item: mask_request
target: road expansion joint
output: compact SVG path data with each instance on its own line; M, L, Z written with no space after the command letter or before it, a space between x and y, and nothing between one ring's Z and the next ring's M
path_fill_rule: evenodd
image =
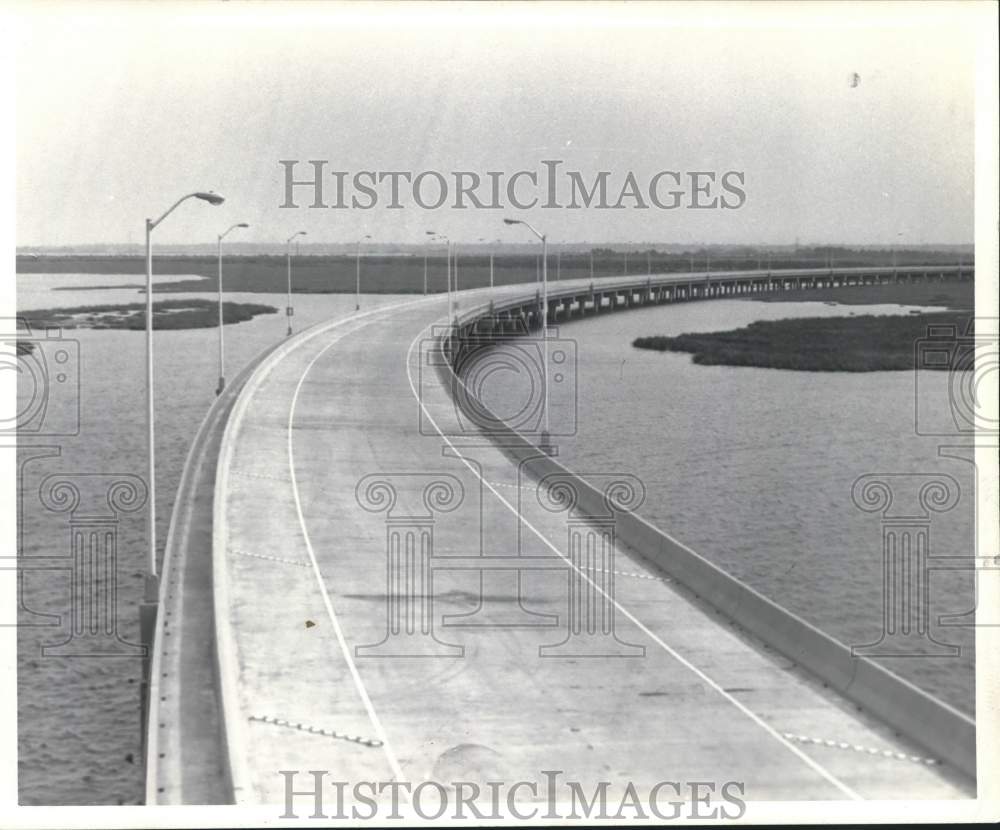
M808 736L790 732L782 732L782 736L789 740L801 743L856 752L874 756L878 756L932 766L940 764L937 759L904 753L888 749L881 749L847 742Z
M265 723L298 731L353 743L372 748L378 748L383 746L383 742L377 738L362 736L351 735L334 730L314 726L306 723L264 715L249 715L247 721Z
M306 568L311 567L310 563L305 561L291 559L269 555L240 550L231 548L231 552L241 556L293 565Z

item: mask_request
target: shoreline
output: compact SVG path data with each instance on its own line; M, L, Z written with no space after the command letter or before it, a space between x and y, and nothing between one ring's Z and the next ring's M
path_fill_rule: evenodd
M953 346L957 339L973 335L974 283L906 283L889 285L796 290L748 298L760 302L817 302L845 307L875 305L921 306L940 309L887 315L856 314L826 317L802 317L756 322L741 328L700 333L684 333L672 337L657 335L640 336L631 341L634 348L692 354L694 364L820 372L906 371L916 369L950 370L952 363L923 365L918 344L929 335L931 326L955 332L948 344Z

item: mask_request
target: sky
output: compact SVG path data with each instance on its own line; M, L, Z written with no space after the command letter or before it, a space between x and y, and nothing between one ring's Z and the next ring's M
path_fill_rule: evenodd
M972 242L976 19L965 6L895 5L660 6L649 4L575 6L262 4L227 3L41 4L23 15L17 35L16 120L17 244L28 246L143 242L144 217L157 215L190 190L215 190L227 198L222 207L187 201L155 231L157 243L213 243L217 234L234 222L248 222L242 242L280 242L303 229L311 241L349 242L369 233L376 240L418 243L431 228L458 241L494 240L531 241L524 229L504 227L503 216L525 219L560 242L923 244ZM297 172L307 175L309 159L325 160L329 171L478 171L542 170L541 161L555 158L587 179L608 170L612 203L630 170L643 187L657 171L740 171L746 200L737 209L639 209L631 199L624 209L422 209L407 196L401 209L389 209L386 187L375 210L314 208L304 190L297 209L284 208L283 159L302 160Z

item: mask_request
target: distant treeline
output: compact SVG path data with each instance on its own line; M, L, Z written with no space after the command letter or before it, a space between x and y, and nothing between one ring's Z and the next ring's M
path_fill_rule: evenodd
M956 263L960 257L951 249L902 249L898 251L816 247L768 251L764 249L700 249L684 252L617 250L601 247L588 252L548 252L548 280L625 275L698 272L708 270L751 270L759 268L852 267L902 265L928 265ZM425 256L388 256L365 252L361 258L362 291L368 293L421 293L424 289ZM349 293L355 290L357 258L350 255L301 255L293 258L293 290L297 293ZM141 277L145 272L145 259L140 256L82 255L38 255L17 256L17 273L129 274ZM250 292L280 292L286 289L286 258L281 255L232 255L224 259L224 277L227 290ZM157 291L215 291L217 258L210 255L157 256L153 266L155 274L201 277L161 287ZM536 280L542 257L538 254L504 253L493 256L493 275L496 286ZM460 247L457 256L457 280L460 289L488 286L490 281L490 255L479 252L464 254ZM447 291L444 252L436 248L426 256L426 287L429 292Z

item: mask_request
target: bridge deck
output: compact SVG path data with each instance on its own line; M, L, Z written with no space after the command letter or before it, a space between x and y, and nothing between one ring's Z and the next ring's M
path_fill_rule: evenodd
M567 561L567 514L544 509L529 475L519 476L517 462L479 434L453 437L454 409L443 385L421 368L421 342L447 310L443 297L409 301L300 334L267 359L234 408L223 445L216 491L215 555L227 746L237 798L241 803L284 803L283 770L329 770L335 780L540 780L542 770L556 770L590 788L600 781L634 782L640 790L660 781L743 781L746 799L967 798L974 790L968 781L944 765L928 765L920 751L733 627L626 547L618 545L612 601L575 593L576 601L614 615L615 637L577 638L577 647L550 648L566 638L572 570ZM433 557L425 591L433 637L392 638L380 648L357 651L387 638L387 539L403 525L421 536L432 523ZM531 572L469 570L469 556L536 556ZM453 510L432 510L423 522L425 486L434 478L459 485ZM366 475L394 482L395 504L379 503L379 490L355 492ZM463 293L462 305L525 292L522 287ZM418 396L426 409L422 430ZM420 635L419 604L413 618Z

